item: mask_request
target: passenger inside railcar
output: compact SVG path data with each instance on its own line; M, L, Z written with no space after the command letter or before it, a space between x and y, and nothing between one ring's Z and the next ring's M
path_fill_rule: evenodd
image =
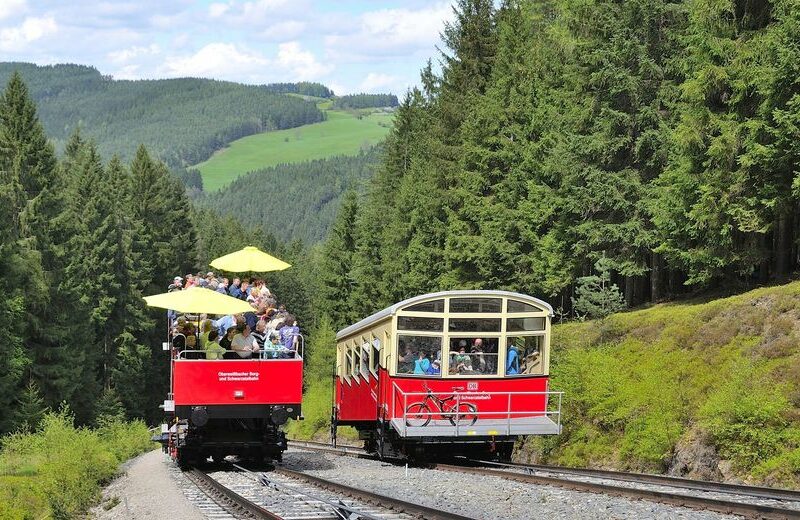
M205 350L206 352L206 359L213 360L218 360L223 359L226 349L220 345L218 333L215 329L209 332Z

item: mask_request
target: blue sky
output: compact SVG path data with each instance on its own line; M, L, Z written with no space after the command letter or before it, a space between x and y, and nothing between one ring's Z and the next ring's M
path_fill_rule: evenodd
M0 0L0 61L26 61L40 64L75 63L91 65L119 79L136 79L196 76L252 83L315 81L325 83L339 94L357 92L391 92L401 95L409 86L418 84L418 73L429 57L435 57L444 23L452 17L450 1L391 0L360 1L264 0L70 0Z

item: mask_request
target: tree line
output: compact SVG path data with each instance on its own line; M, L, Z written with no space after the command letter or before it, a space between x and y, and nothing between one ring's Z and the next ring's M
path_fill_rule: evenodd
M304 253L299 244L283 245L267 234L207 210L193 210L181 181L161 162L157 160L141 145L130 163L115 156L104 162L95 142L77 131L69 137L62 157L58 157L38 117L36 107L20 74L13 74L0 98L0 320L5 324L4 341L0 342L0 434L35 424L47 408L56 410L66 403L80 424L92 424L96 417L121 414L143 418L154 424L162 418L158 406L166 396L169 380L169 361L160 346L166 334L166 311L147 309L141 296L164 292L173 276L207 268L211 260L247 245L257 245L301 265ZM300 319L310 320L308 297L298 273L286 272L270 278L271 286Z
M362 93L358 94L353 94L336 97L333 102L332 108L340 110L372 108L395 107L399 105L397 96L390 94L369 94Z
M593 274L593 266L600 260L629 305L661 300L691 291L765 282L787 276L798 266L800 122L800 10L794 0L765 2L641 0L597 2L506 0L497 8L491 0L458 0L453 21L444 28L440 73L429 64L421 71L421 87L410 90L401 103L375 175L363 196L347 195L324 248L320 273L323 306L338 327L408 296L438 289L468 288L507 289L543 296L568 310L576 280Z
M300 82L296 83L275 83L261 86L267 92L283 94L289 93L322 98L330 98L334 96L334 92L324 85L313 82Z
M263 131L291 128L324 120L324 115L313 102L282 94L288 87L272 89L267 86L254 86L206 79L190 78L139 81L117 80L101 75L95 68L78 65L39 66L26 63L0 63L0 82L5 83L16 70L20 73L28 85L46 131L60 152L75 128L80 127L85 136L94 140L100 154L107 157L117 154L123 160L131 160L135 155L139 143L144 144L152 155L174 167L196 164L210 157L212 153L234 140ZM296 89L316 91L314 84L297 84Z

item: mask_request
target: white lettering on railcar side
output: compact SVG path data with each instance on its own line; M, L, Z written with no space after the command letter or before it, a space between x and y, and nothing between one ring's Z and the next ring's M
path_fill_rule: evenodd
M218 374L218 381L259 381L260 373L258 372L224 372L220 371Z

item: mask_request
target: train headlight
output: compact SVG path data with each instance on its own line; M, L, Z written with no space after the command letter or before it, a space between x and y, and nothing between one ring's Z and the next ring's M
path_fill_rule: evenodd
M271 412L271 420L274 424L278 426L282 425L286 423L288 419L288 412L284 407L280 406L274 406Z
M193 407L190 418L193 425L199 427L205 426L208 422L208 413L205 407Z

